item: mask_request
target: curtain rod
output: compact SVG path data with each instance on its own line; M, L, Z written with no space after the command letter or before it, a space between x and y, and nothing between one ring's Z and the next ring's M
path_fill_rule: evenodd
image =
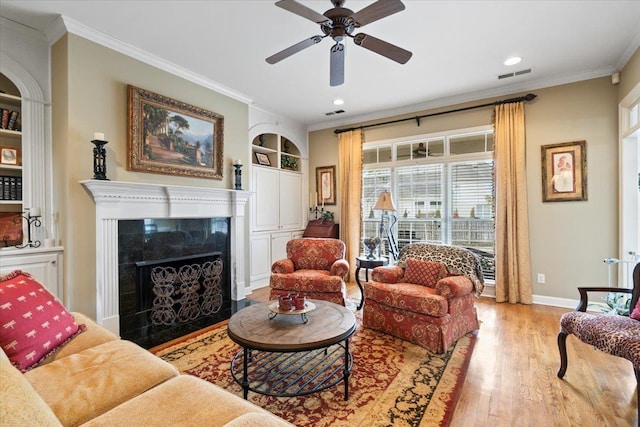
M507 99L479 105L466 107L417 116L371 124L344 129L338 129L334 130L334 134L338 134L355 130L361 129L361 130L372 127L379 126L413 120L416 120L418 126L420 126L420 119L430 117L475 109L498 105L502 104L513 103L524 101L531 101L537 97L537 95L530 93L526 95L519 97Z

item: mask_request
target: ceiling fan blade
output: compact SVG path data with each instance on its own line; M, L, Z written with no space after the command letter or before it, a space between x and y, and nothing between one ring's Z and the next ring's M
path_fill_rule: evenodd
M294 0L280 0L275 3L275 5L295 14L310 20L319 24L330 21L327 17L301 4Z
M399 63L404 64L411 58L412 54L411 52L387 42L369 35L362 33L360 33L353 37L355 44L365 48L386 57Z
M399 0L380 0L351 15L351 17L357 23L355 27L361 27L375 21L401 11L405 9L405 5Z
M331 49L330 58L330 86L338 86L344 83L344 45L340 43L336 43Z
M265 59L268 64L274 64L302 50L320 42L325 37L321 36L313 36L313 37L306 39L287 48Z

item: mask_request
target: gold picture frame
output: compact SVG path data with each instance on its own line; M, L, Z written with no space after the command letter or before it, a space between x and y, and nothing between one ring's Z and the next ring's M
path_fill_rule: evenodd
M318 205L336 205L336 165L332 166L316 167L316 196Z
M223 154L224 116L153 92L129 85L128 90L128 169L134 171L223 180Z
M574 141L564 143L545 145L541 147L543 202L576 201L587 201L586 141Z
M0 164L9 165L13 165L17 166L20 165L19 150L18 148L14 147L2 146L4 147L0 147Z

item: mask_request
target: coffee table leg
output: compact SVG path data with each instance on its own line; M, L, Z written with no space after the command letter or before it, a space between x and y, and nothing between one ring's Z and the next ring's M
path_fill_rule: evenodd
M243 350L243 380L242 384L243 392L243 397L246 401L248 397L249 386L248 375L248 360L250 356L250 352L249 352L248 348L244 347Z
M349 378L350 374L349 363L349 340L348 337L345 341L345 347L344 364L345 362L344 371L344 400L347 401L348 399L349 388L348 383Z

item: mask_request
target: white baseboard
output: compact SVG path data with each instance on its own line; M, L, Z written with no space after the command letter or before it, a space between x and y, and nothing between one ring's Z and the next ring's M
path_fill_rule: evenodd
M579 299L572 299L553 297L541 295L533 295L533 303L543 305L575 309L579 303ZM495 291L495 286L491 285L486 285L481 297L491 298L495 299L496 296Z

